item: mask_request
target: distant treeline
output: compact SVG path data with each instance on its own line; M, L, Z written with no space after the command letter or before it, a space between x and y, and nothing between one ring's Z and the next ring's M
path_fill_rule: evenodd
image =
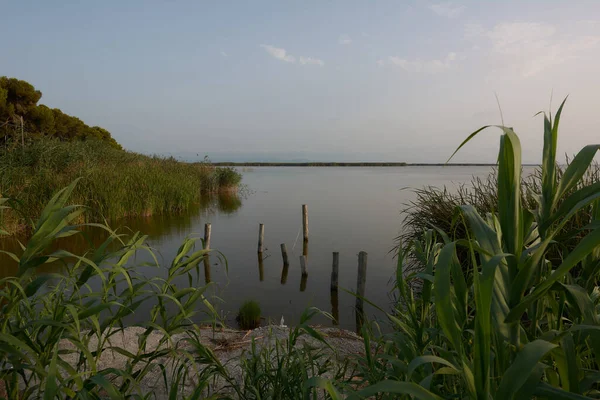
M238 166L242 167L244 166L251 167L274 166L309 167L335 167L358 166L370 167L371 166L387 166L391 167L406 166L406 162L213 162L212 164L216 166Z
M395 162L213 162L213 166L249 167L393 167L416 166L493 166L497 164L475 163L453 163L449 164L439 163L417 163Z
M0 142L6 143L12 139L20 142L22 133L24 132L24 140L30 141L38 137L53 137L62 140L84 140L91 138L102 140L117 148L121 148L108 131L98 126L90 127L78 118L69 115L56 108L52 109L42 104L37 105L43 94L29 83L19 79L2 76L0 80Z

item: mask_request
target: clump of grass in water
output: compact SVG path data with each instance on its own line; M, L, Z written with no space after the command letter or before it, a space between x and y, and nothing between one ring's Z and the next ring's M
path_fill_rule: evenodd
M241 329L247 330L254 329L258 328L260 326L261 314L261 308L257 301L249 300L250 301L245 301L239 309L238 314L236 318Z
M465 204L471 204L480 215L497 212L498 208L497 171L493 170L486 178L473 178L470 183L458 186L455 190L433 187L418 188L414 190L416 199L405 205L402 234L396 238L397 243L411 244L416 240L421 241L425 232L434 227L448 233L452 240L467 239L467 226L464 219L457 217L456 209ZM571 235L576 231L582 231L589 222L591 215L591 206L580 208L561 230L562 239L559 245L552 245L550 251L551 258L560 258L564 249L571 250L581 241L582 235ZM532 210L538 207L536 200L542 190L542 169L536 168L533 174L522 178L521 189L521 202L528 209ZM560 204L575 191L591 185L600 180L600 164L593 162L575 186L556 201ZM468 252L464 249L457 249L462 265L470 266ZM420 261L412 259L407 267L411 270L421 270L424 266ZM571 163L568 159L565 166L557 165L556 174L559 179ZM442 241L441 237L437 236L438 241Z
M68 142L41 138L27 146L24 151L20 149L12 151L0 150L0 193L3 197L12 199L13 208L0 215L2 225L12 234L29 226L29 222L39 215L53 194L76 179L82 178L71 196L75 203L88 205L91 209L81 217L83 221L115 220L127 216L142 216L183 212L200 203L202 193L236 188L242 176L233 169L216 168L207 163L183 163L172 158L152 157L116 149L103 142L92 140Z

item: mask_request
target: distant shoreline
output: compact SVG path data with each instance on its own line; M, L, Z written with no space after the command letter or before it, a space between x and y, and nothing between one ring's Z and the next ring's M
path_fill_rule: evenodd
M449 166L447 167L457 166L461 167L468 166L476 167L481 166L492 167L498 164L484 163L451 163L447 164L443 163L417 163L395 162L213 162L212 165L222 167L307 167L398 167L421 166ZM523 164L523 166L537 166L537 164Z

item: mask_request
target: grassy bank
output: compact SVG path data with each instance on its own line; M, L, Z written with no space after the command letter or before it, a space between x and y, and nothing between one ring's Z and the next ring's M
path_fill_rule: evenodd
M14 233L29 226L28 222L37 216L54 193L76 179L81 178L72 196L74 203L87 205L90 211L85 214L87 220L117 219L126 216L163 214L181 212L198 203L203 192L235 189L240 182L241 176L231 168L216 168L209 164L195 164L183 163L171 158L152 157L117 149L104 142L93 140L69 142L42 138L33 142L22 149L0 150L0 195L10 199L13 210L4 212L1 223L7 231Z

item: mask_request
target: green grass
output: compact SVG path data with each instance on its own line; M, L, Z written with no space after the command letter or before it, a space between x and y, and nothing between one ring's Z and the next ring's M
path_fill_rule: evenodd
M467 225L457 212L460 206L467 204L472 205L481 216L496 212L498 208L497 170L495 168L486 178L474 178L468 183L454 188L440 187L426 187L414 189L416 199L405 205L402 234L396 239L398 243L409 245L415 241L423 238L424 233L433 228L440 229L445 232L454 240L467 239ZM592 210L591 205L579 209L564 225L559 233L560 241L550 245L548 257L557 260L565 250L570 251L580 242L582 235L578 234L589 222ZM525 208L532 210L537 207L536 198L542 190L542 170L537 166L532 174L522 177L521 190L521 202ZM559 205L574 191L587 187L600 180L600 164L592 163L575 186L565 193L557 201ZM463 248L458 248L458 255L463 265L470 266L468 252ZM406 268L412 270L420 270L425 266L416 259L412 258ZM556 174L559 179L570 164L569 160L566 165L556 167ZM438 242L443 240L438 236Z
M260 306L257 302L252 300L248 300L243 303L240 307L238 312L237 319L240 329L247 330L256 328L260 326L261 312Z
M38 215L53 193L76 179L81 178L71 198L74 202L88 206L89 210L85 215L87 220L100 221L104 219L112 220L127 216L144 216L182 212L199 203L203 193L228 189L236 189L242 176L231 168L218 168L202 163L192 164L180 162L172 158L152 157L116 149L103 142L93 140L66 142L56 140L42 139L28 145L23 153L20 148L10 151L0 150L0 193L3 197L12 199L13 211L5 213L2 223L12 233L31 227L30 221Z

